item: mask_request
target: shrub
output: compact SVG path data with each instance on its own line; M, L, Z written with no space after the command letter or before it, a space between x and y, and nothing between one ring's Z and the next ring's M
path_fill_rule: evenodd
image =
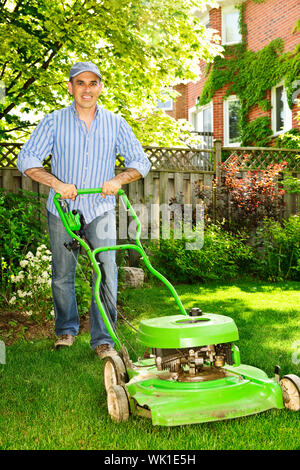
M275 145L276 147L285 148L296 149L300 149L300 130L295 128L289 131L278 136L275 141Z
M0 215L1 233L0 256L0 286L6 284L11 275L15 273L18 267L20 262L28 251L35 251L38 246L43 243L47 244L46 225L46 218L43 212L44 206L44 200L37 193L22 191L16 194L10 193L0 188Z
M300 281L300 216L293 216L279 224L277 221L265 219L262 227L257 229L256 236L256 248L257 256L254 265L254 273L265 279L272 280L282 280L291 279Z
M37 248L35 256L30 250L20 262L20 268L16 276L12 274L11 281L14 285L14 290L13 294L8 301L9 304L17 308L26 316L30 316L34 319L38 319L42 316L49 319L54 315L51 290L51 252L47 249L46 245L42 245Z
M288 175L283 181L282 184L284 189L287 193L294 194L300 194L300 178L294 177L292 175Z
M237 235L233 235L225 231L221 224L213 224L206 228L204 236L204 244L201 250L190 250L186 249L186 244L189 240L181 239L174 239L174 236L168 239L160 239L159 242L149 242L148 249L151 254L151 261L154 267L172 282L179 282L192 283L198 281L221 280L228 280L233 279L244 272L247 265L252 261L253 255L252 249L244 243L244 238L241 234Z
M7 290L4 294L7 304L21 311L26 316L30 316L33 320L44 319L50 319L54 314L51 287L52 268L51 263L52 257L50 251L46 245L42 245L37 248L35 256L30 250L19 263L19 267L15 274L9 279L9 284L14 287L11 289L7 285ZM75 291L78 302L78 311L79 315L85 314L88 310L91 299L91 291L92 275L87 256L79 254L78 261L78 272L75 281Z
M204 244L201 250L186 250L186 244L189 240L181 239L170 238L148 243L147 249L150 253L151 264L168 279L172 282L181 282L185 283L204 282L212 280L225 281L233 280L240 276L253 276L270 281L289 280L300 281L300 216L293 216L281 223L272 219L264 219L261 227L257 228L254 239L252 238L250 246L248 237L240 233L231 233L225 230L223 224L212 224L207 226L204 233Z
M226 224L226 228L234 231L243 230L251 230L259 226L265 217L277 219L281 212L283 205L283 195L285 191L281 188L277 181L280 174L287 162L271 165L265 170L247 171L242 179L241 175L241 171L248 159L246 155L241 163L236 156L229 161L221 164L222 177L215 184L216 199L217 203L216 212L216 220L222 220L225 216ZM198 183L195 183L194 188L197 197L203 200L206 208L206 212L212 219L213 215L212 201L209 196L210 192L209 188L202 189Z

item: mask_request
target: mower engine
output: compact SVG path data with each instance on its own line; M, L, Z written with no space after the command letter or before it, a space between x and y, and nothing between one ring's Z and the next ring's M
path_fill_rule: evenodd
M203 314L199 308L193 308L185 318L180 315L143 320L140 326L138 340L146 346L151 347L157 371L169 371L171 380L175 380L183 382L193 382L216 379L224 376L225 372L224 365L235 366L241 365L238 347L232 343L238 340L238 333L235 323L231 318L219 315L209 314ZM160 374L161 378L168 378L167 374Z
M153 348L153 353L156 365L158 371L167 370L171 373L173 378L177 378L178 381L199 381L212 379L216 375L223 375L220 368L222 368L225 364L233 365L233 353L231 343L210 345L192 348L174 349L169 349Z

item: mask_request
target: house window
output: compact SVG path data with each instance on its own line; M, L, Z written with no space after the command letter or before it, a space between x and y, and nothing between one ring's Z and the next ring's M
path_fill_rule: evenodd
M170 99L166 101L157 100L157 108L166 111L172 111L173 109L173 101L174 100Z
M224 101L224 144L230 146L240 146L239 118L240 118L239 112L240 108L240 104L239 99L233 95Z
M279 134L287 131L292 128L292 114L291 110L288 105L287 100L286 91L282 82L276 86L272 88L271 93L272 115L271 113L272 125L272 129L274 134Z
M157 108L166 111L172 111L173 109L173 99L169 97L168 96L168 92L164 91L161 91L161 94L162 100L157 100Z
M238 10L232 6L233 7L222 8L222 44L225 45L235 44L241 42L242 38L240 31L239 21L240 15Z
M194 108L190 110L190 115L189 119L193 126L195 131L200 135L203 134L202 137L203 142L200 147L203 148L212 148L212 135L204 135L207 133L212 134L213 130L212 102L198 109Z

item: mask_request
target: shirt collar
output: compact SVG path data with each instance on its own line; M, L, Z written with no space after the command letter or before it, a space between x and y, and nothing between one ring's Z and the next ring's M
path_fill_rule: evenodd
M73 113L74 115L78 117L78 112L75 107L75 101L74 99L72 103L69 107ZM101 108L99 104L97 102L96 107L96 111L95 115L94 119L95 118L100 114Z

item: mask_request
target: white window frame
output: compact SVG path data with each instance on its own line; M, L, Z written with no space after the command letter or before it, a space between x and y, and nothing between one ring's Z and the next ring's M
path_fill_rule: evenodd
M206 28L210 27L209 26L210 21L209 14L206 14L205 17L204 16L201 22L202 25Z
M226 41L226 25L225 16L230 13L238 13L239 15L239 10L235 8L235 5L230 5L222 8L222 35L221 33L222 41L222 45L230 45L237 44L241 43L242 39L242 36L240 32L240 36L239 40L235 41L229 42Z
M286 90L284 86L284 81L282 81L271 89L271 104L272 108L271 113L271 122L272 126L273 136L276 136L284 133L292 129L292 111L289 106L287 101L287 97ZM284 128L278 131L276 129L276 89L283 86L283 93L284 115Z
M239 101L238 97L235 95L230 95L223 103L223 124L224 142L224 146L227 147L239 147L241 143L241 142L230 143L229 140L229 103L233 101Z
M201 107L194 107L189 109L189 122L193 123L193 120L192 115L195 114L197 115L196 128L194 125L194 130L200 132L206 132L203 128L203 111L207 109L211 109L211 129L212 130L208 131L213 133L213 103L211 100L211 102Z
M201 107L194 107L189 109L189 122L193 123L192 115L195 114L198 116L197 120L197 124L195 130L200 132L204 132L203 127L203 111L210 108L211 112L211 127L212 127L210 132L213 132L213 105L212 100L211 102Z

